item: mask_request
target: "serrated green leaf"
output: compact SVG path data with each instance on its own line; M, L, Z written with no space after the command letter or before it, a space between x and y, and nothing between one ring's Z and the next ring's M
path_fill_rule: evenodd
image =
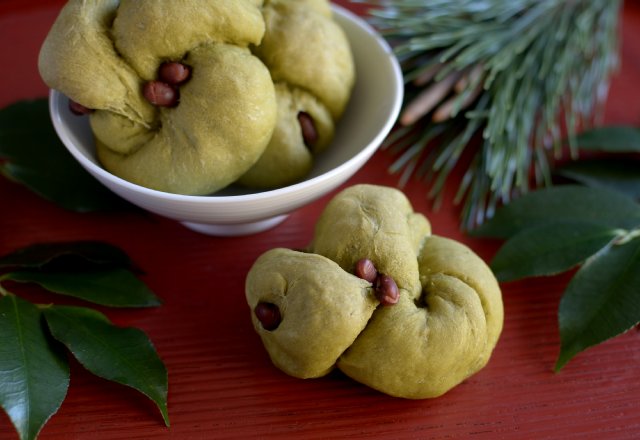
M23 184L39 195L67 209L80 212L103 210L121 209L130 205L103 186L79 165L60 141L53 128L50 118L47 99L18 102L0 110L0 158L6 161L0 163L0 172L13 180Z
M127 254L119 248L104 242L94 241L73 241L71 242L60 242L40 243L25 247L0 258L0 268L19 268L40 269L59 259L73 259L72 264L76 264L80 269L84 269L88 266L103 266L127 268L134 267Z
M161 301L149 288L130 271L123 269L107 269L109 270L90 271L70 273L58 272L45 272L25 271L11 272L3 275L3 279L13 280L19 282L33 282L52 292L77 298L97 304L112 307L153 307L161 305Z
M83 366L95 375L136 389L151 399L158 407L167 426L169 426L167 403L168 382L166 369L147 335L139 329L131 328L122 328L112 325L106 317L97 311L80 307L54 306L44 311L47 322L54 337L65 345Z
M621 231L604 226L585 222L565 221L541 224L524 230L507 240L494 257L491 263L491 267L499 281L509 281L527 277L546 275L551 275L563 272L581 263L609 244Z
M598 224L612 228L632 229L640 223L640 205L629 198L613 191L600 188L591 188L573 185L560 185L532 192L521 197L498 209L492 218L476 229L470 232L471 235L482 237L507 238L525 229L551 221L582 221Z
M69 383L69 369L67 361L56 345L55 341L48 338L40 310L32 304L12 295L0 297L0 404L10 418L22 440L34 440L42 428L52 415L56 413L65 398Z
M598 159L594 160L583 160L574 162L570 162L556 169L554 174L571 179L587 186L605 188L619 192L631 198L640 199L640 161L616 159Z
M561 343L561 349L555 368L557 372L574 356L584 350L607 340L628 330L640 322L640 239L636 238L623 245L615 245L596 255L580 268L569 284L561 300L558 314Z
M640 129L628 126L612 126L596 128L580 133L575 139L575 144L581 149L608 152L640 152Z

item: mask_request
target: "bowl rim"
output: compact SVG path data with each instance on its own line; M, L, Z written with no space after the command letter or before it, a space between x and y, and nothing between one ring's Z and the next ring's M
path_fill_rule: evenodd
M352 157L339 165L321 174L287 186L259 191L250 194L230 195L187 195L165 192L145 187L128 181L112 173L90 160L80 151L70 136L70 132L57 108L59 101L64 98L64 94L52 88L49 93L49 110L52 121L60 138L70 152L83 166L104 179L112 182L128 192L133 192L152 198L181 203L211 204L222 203L245 203L272 198L289 197L293 194L307 192L328 182L335 180L347 169L351 168L360 162L364 162L374 153L395 124L400 111L404 95L403 75L398 61L392 49L385 39L370 25L361 17L344 7L331 3L331 8L338 20L344 20L364 31L377 42L378 46L387 54L390 60L390 65L395 81L394 99L391 105L388 118L368 144Z

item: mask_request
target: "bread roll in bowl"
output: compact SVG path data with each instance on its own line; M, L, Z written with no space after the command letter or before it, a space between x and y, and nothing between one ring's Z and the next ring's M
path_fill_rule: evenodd
M192 195L211 194L235 182L262 188L283 186L302 179L310 169L314 154L327 146L333 137L335 123L347 104L355 76L349 45L342 30L332 19L327 0L304 1L292 0L70 0L61 11L41 48L38 70L47 85L67 95L73 102L89 110L99 160L108 171L133 183L164 192ZM160 73L167 62L182 66L190 73L187 80L175 84L164 79Z

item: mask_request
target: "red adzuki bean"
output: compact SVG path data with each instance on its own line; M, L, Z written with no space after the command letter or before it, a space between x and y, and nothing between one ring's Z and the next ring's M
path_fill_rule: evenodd
M145 98L152 104L161 107L172 107L178 104L178 90L166 83L161 81L149 81L144 85L143 92Z
M68 103L69 109L73 114L80 116L89 114L93 112L93 110L78 103L70 99Z
M264 329L270 331L275 330L279 325L281 321L281 315L278 306L272 303L261 302L257 304L254 310L254 313Z
M387 275L381 274L377 278L375 284L375 292L377 298L383 306L387 306L396 304L399 299L399 290L393 278Z
M372 283L376 280L378 273L372 261L366 258L364 258L359 260L356 264L355 269L355 275L360 278Z
M318 135L313 118L307 113L302 111L298 113L297 118L301 128L303 140L305 145L309 148L314 146L318 140Z
M177 85L181 84L185 82L189 79L191 73L191 69L189 66L176 62L166 62L161 65L158 72L158 76L159 80L168 84L173 85Z

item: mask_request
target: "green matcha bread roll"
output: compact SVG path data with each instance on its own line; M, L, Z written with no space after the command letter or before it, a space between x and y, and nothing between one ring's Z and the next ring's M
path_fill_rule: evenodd
M275 365L296 378L318 377L336 367L355 380L392 396L414 399L430 398L440 396L483 368L487 363L502 331L503 309L500 287L489 267L466 246L450 239L433 235L428 220L414 211L405 196L395 189L371 185L357 185L346 189L333 198L320 216L312 243L304 253L280 249L267 252L258 258L248 274L245 290L254 325Z
M244 185L263 188L279 187L299 181L308 174L313 164L314 156L327 148L334 136L335 128L349 100L355 79L355 68L348 40L339 25L333 20L329 2L325 0L266 0L263 10L266 26L264 38L260 44L253 47L253 51L268 67L275 83L278 106L278 119L272 139L259 161L239 181Z
M249 49L249 45L259 43L265 33L261 8L262 2L246 0L207 1L201 0L71 0L65 5L44 42L39 61L41 76L50 87L59 90L72 100L93 111L90 116L99 159L107 170L136 184L167 192L196 195L209 194L234 182L256 162L270 140L275 124L277 111L274 86L267 68ZM188 76L176 81L162 76L164 64L183 66Z

